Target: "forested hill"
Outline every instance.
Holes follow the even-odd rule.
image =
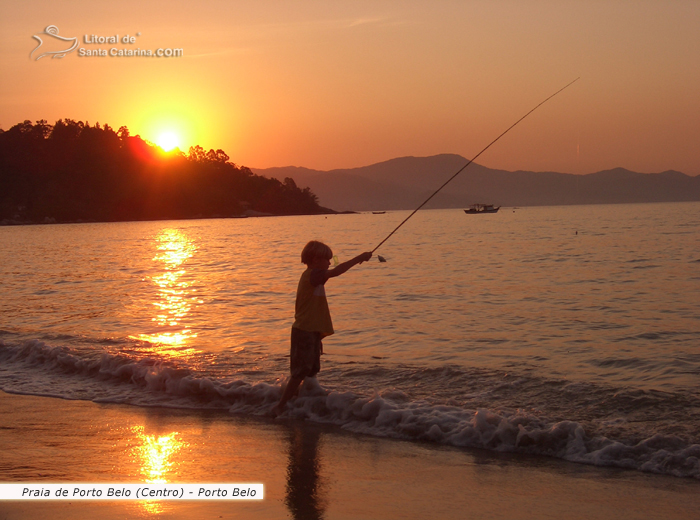
[[[318,199],[309,188],[299,189],[291,178],[282,181],[253,174],[250,169],[235,165],[222,150],[205,150],[199,146],[191,147],[187,155],[177,150],[167,153],[137,136],[130,136],[128,129],[122,126],[117,132],[107,125],[101,126],[65,119],[51,125],[43,120],[33,123],[26,121],[0,133],[0,220],[5,223],[146,220],[227,217],[249,214],[270,214],[279,215],[333,213],[318,205]]]

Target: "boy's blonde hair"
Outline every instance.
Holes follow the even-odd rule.
[[[319,241],[309,241],[303,249],[301,255],[301,262],[309,266],[317,257],[330,260],[333,256],[331,248],[325,244]]]

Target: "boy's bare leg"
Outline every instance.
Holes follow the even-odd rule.
[[[281,414],[287,402],[295,395],[296,395],[303,380],[304,379],[292,376],[289,380],[286,387],[284,392],[279,402],[271,411],[276,415]]]

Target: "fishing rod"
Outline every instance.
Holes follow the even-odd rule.
[[[418,211],[449,183],[478,158],[483,153],[513,128],[538,108],[552,98],[580,79],[580,76],[548,97],[528,112],[507,129],[471,159],[446,181],[406,218],[385,238],[371,251],[373,253],[382,245]],[[380,262],[386,262],[384,258],[378,255]]]

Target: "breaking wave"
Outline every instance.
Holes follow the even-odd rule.
[[[311,378],[303,387],[299,397],[289,403],[281,418],[306,420],[333,425],[362,434],[418,441],[426,441],[453,446],[550,456],[574,462],[631,469],[700,479],[700,444],[649,427],[643,434],[607,436],[583,420],[552,420],[528,410],[499,410],[489,407],[470,407],[432,402],[428,399],[417,399],[398,389],[363,392],[338,389],[328,391]],[[223,381],[205,376],[190,368],[166,360],[97,351],[85,352],[32,340],[17,344],[0,343],[0,388],[7,392],[143,406],[159,406],[196,409],[207,408],[237,414],[265,416],[279,399],[285,382],[251,382],[241,379]],[[626,395],[625,399],[638,401],[651,398]],[[625,423],[624,416],[611,422]]]

